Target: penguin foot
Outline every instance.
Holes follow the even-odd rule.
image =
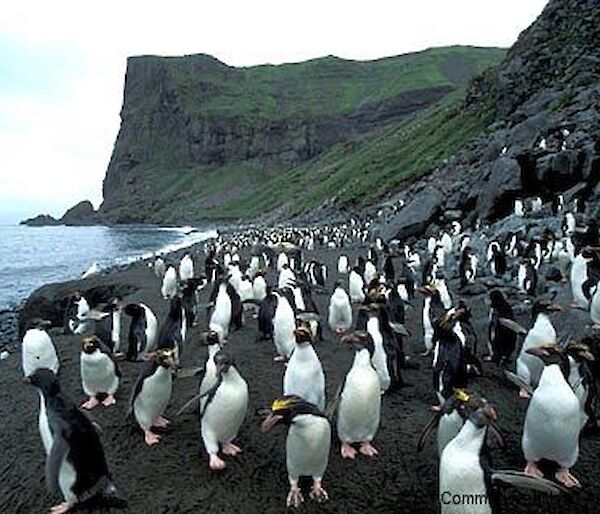
[[[355,458],[357,453],[356,449],[351,446],[350,444],[346,443],[342,443],[341,448],[341,454],[342,458],[356,459]]]
[[[273,361],[278,362],[282,362],[286,360],[286,357],[282,355],[278,354],[273,357]]]
[[[595,324],[592,326],[592,330],[600,330],[600,324]]]
[[[96,397],[90,397],[87,401],[82,404],[81,407],[85,409],[90,410],[99,405],[99,403]]]
[[[370,442],[363,442],[361,445],[359,450],[361,454],[362,454],[369,457],[374,457],[378,455],[379,453],[377,449],[372,446]]]
[[[62,514],[67,512],[71,510],[72,506],[71,504],[67,502],[63,502],[63,503],[51,507],[50,512],[53,514]]]
[[[159,443],[160,439],[160,436],[154,433],[149,430],[144,430],[145,440],[145,441],[148,446],[152,446]]]
[[[288,508],[292,506],[298,508],[304,500],[300,488],[296,485],[292,485],[288,494],[286,503]]]
[[[526,466],[524,470],[525,475],[535,478],[543,478],[543,474],[535,462],[528,461]]]
[[[222,452],[226,455],[235,456],[242,452],[242,449],[236,445],[230,442],[230,443],[223,444],[222,448]]]
[[[159,416],[154,422],[154,426],[160,428],[166,428],[169,426],[170,422],[169,420],[161,416]]]
[[[209,466],[211,470],[216,471],[220,471],[226,468],[226,462],[219,457],[219,456],[215,454],[211,454],[209,457]]]
[[[423,352],[419,356],[426,357],[430,355],[432,350],[427,350]]]
[[[322,488],[320,480],[314,480],[312,489],[309,495],[311,499],[319,503],[326,502],[329,498],[328,493]]]
[[[561,468],[556,472],[555,477],[560,483],[564,484],[567,488],[578,487],[582,487],[578,479],[570,473],[569,469]]]
[[[102,405],[105,407],[108,407],[112,405],[116,404],[116,400],[112,394],[110,394],[102,401]]]

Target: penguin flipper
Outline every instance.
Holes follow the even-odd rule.
[[[533,389],[530,384],[526,383],[523,379],[514,373],[508,370],[504,370],[504,374],[509,381],[526,391],[529,395],[533,395]]]
[[[60,493],[59,480],[60,468],[69,450],[69,444],[63,437],[61,433],[58,432],[53,434],[54,438],[52,446],[46,460],[45,467],[45,479],[48,490],[52,493]]]
[[[442,412],[441,410],[434,414],[425,426],[421,432],[417,445],[417,450],[418,452],[422,451],[428,438],[433,431],[438,425],[441,418]]]
[[[389,322],[388,324],[394,333],[399,334],[403,336],[409,336],[410,334],[403,324],[394,322]]]
[[[518,334],[525,335],[529,332],[525,328],[518,323],[513,320],[507,318],[499,317],[498,320],[499,323],[506,328]]]
[[[521,472],[510,470],[499,470],[492,472],[491,478],[493,482],[506,484],[517,487],[529,489],[552,495],[557,495],[570,492],[567,488],[558,483],[547,479],[529,476]]]

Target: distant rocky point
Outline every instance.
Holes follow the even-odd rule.
[[[68,209],[59,220],[48,214],[42,214],[32,218],[21,221],[20,224],[30,226],[54,226],[58,225],[77,226],[86,226],[100,224],[101,222],[91,202],[86,200],[78,203],[74,206]]]

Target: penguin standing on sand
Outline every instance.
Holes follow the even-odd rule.
[[[227,288],[228,284],[226,280],[222,278],[216,286],[217,292],[213,311],[211,314],[209,322],[209,330],[217,332],[219,334],[221,342],[226,341],[229,333],[229,329],[232,318],[232,311],[233,311],[231,298],[228,293]]]
[[[521,293],[530,296],[535,296],[536,294],[538,279],[537,272],[532,259],[524,257],[519,265],[517,276],[519,289]]]
[[[153,269],[156,277],[162,281],[163,278],[166,272],[166,265],[163,259],[159,256],[157,256],[154,261],[153,265]]]
[[[169,266],[164,276],[161,289],[161,292],[163,299],[171,300],[177,293],[177,288],[178,284],[177,277],[177,271],[173,266]]]
[[[203,278],[190,278],[183,283],[182,292],[182,302],[186,320],[187,328],[195,327],[198,315],[198,293],[208,282]]]
[[[106,312],[110,313],[111,319],[110,350],[115,353],[120,351],[121,339],[121,333],[123,306],[121,299],[117,297],[111,299],[103,310]]]
[[[186,252],[182,258],[179,267],[179,277],[181,281],[185,281],[194,278],[194,265],[193,260],[190,254]]]
[[[339,334],[344,332],[350,329],[352,325],[352,310],[350,302],[350,298],[342,286],[341,281],[338,281],[334,292],[330,299],[328,317],[328,322],[331,330]]]
[[[338,260],[337,268],[338,272],[338,274],[343,275],[345,275],[349,273],[349,263],[348,256],[344,254],[341,254]]]
[[[89,399],[81,405],[82,407],[89,410],[95,407],[100,403],[97,397],[100,393],[107,395],[102,402],[103,406],[108,407],[117,403],[114,395],[118,389],[121,375],[117,365],[109,349],[103,345],[98,336],[90,336],[82,339],[82,349],[80,359],[80,368],[82,384],[82,388]]]
[[[475,282],[477,270],[477,257],[474,255],[471,247],[468,246],[463,249],[460,260],[459,265],[460,288],[463,288],[469,284],[473,284]]]
[[[364,289],[364,281],[362,275],[359,268],[355,266],[352,270],[349,275],[349,292],[352,303],[361,303],[365,300]]]
[[[22,368],[25,377],[32,375],[37,369],[46,368],[57,374],[60,366],[55,346],[51,338],[46,330],[52,325],[50,321],[35,318],[28,321],[22,343]]]
[[[39,426],[41,438],[47,455],[45,467],[46,482],[51,492],[61,492],[65,501],[51,508],[52,514],[62,514],[77,508],[96,507],[108,507],[125,508],[128,504],[120,495],[113,482],[109,472],[100,438],[90,420],[69,400],[61,392],[57,376],[50,370],[42,367],[24,380],[37,388],[40,394],[40,403]]]
[[[255,275],[252,286],[253,292],[253,297],[255,301],[261,302],[267,297],[268,287],[266,281],[264,277],[265,273],[264,271],[258,270]]]
[[[543,370],[543,362],[533,353],[528,350],[546,345],[551,345],[557,343],[557,338],[556,331],[549,317],[551,312],[561,312],[562,308],[545,300],[539,300],[534,305],[532,311],[533,326],[527,333],[516,362],[516,369],[518,377],[526,384],[532,387],[536,387]],[[522,387],[520,391],[520,396],[524,398],[529,397],[529,393]]]
[[[342,337],[341,342],[351,345],[355,348],[355,355],[351,369],[347,373],[340,393],[337,417],[337,433],[341,443],[341,454],[343,458],[355,459],[357,451],[352,445],[358,443],[360,444],[360,453],[373,458],[379,453],[371,444],[377,432],[380,421],[381,399],[379,377],[371,362],[374,351],[374,345],[371,337],[367,332],[357,331]]]
[[[249,396],[247,383],[235,367],[232,357],[221,349],[214,356],[216,379],[212,386],[192,400],[204,397],[206,398],[201,404],[199,415],[201,434],[206,451],[209,456],[209,466],[211,470],[218,471],[226,468],[226,462],[218,456],[219,445],[224,455],[235,456],[242,452],[241,448],[231,442],[236,438],[245,417],[247,410]]]
[[[163,323],[159,334],[157,348],[173,350],[173,354],[176,364],[179,365],[185,342],[187,330],[185,315],[182,304],[182,300],[180,296],[176,296],[170,300],[170,309],[168,314]]]
[[[431,285],[427,285],[416,289],[425,295],[422,312],[424,335],[424,342],[425,350],[423,354],[424,356],[428,355],[432,352],[434,345],[433,337],[434,335],[434,322],[444,311],[444,307],[441,300],[439,292],[435,286]]]
[[[151,352],[156,348],[157,337],[158,333],[158,322],[155,315],[149,307],[142,303],[137,304],[131,303],[124,308],[124,312],[132,318],[130,325],[128,337],[128,348],[126,356],[127,360],[132,361],[142,360]],[[114,352],[118,355],[120,352]]]
[[[176,368],[172,349],[158,349],[154,354],[148,354],[149,362],[138,378],[133,391],[130,408],[138,424],[143,431],[146,444],[150,446],[157,444],[160,440],[160,436],[152,431],[152,427],[166,428],[170,422],[163,415],[169,402],[172,390],[173,374]]]
[[[312,345],[313,341],[313,336],[309,328],[305,327],[299,327],[295,331],[296,346],[290,358],[284,374],[283,383],[283,395],[296,395],[315,405],[322,410],[325,408],[325,379],[321,363]]]
[[[553,345],[530,348],[526,351],[543,361],[544,368],[537,387],[533,393],[527,409],[522,439],[522,448],[527,463],[525,474],[534,477],[543,477],[542,471],[537,467],[537,462],[543,459],[555,462],[560,466],[554,477],[569,488],[580,486],[579,481],[569,472],[577,460],[579,452],[580,414],[580,405],[577,397],[568,381],[569,371],[568,354],[561,348]],[[591,360],[595,359],[587,350],[587,357]]]
[[[328,494],[322,486],[322,479],[327,468],[331,443],[331,428],[327,417],[314,405],[297,396],[284,396],[274,400],[266,411],[261,426],[263,432],[268,431],[278,424],[283,424],[289,426],[286,442],[286,463],[290,489],[286,502],[287,506],[299,507],[303,500],[299,484],[299,477],[304,476],[312,477],[313,485],[310,494],[311,499],[320,503],[328,500]]]
[[[279,291],[272,293],[276,296],[277,302],[273,319],[273,340],[277,353],[273,360],[280,361],[288,359],[295,347],[295,338],[294,333],[296,326],[295,314],[291,303],[283,292]]]
[[[502,293],[498,290],[492,290],[490,294],[491,305],[489,314],[488,337],[488,359],[498,365],[504,365],[509,361],[516,346],[517,337],[517,333],[503,324],[503,320],[507,320],[514,321],[514,314],[511,306]]]
[[[493,276],[497,277],[501,277],[506,273],[507,269],[507,264],[506,257],[500,246],[499,242],[493,241],[489,244],[488,253],[488,260],[490,267],[491,272]]]

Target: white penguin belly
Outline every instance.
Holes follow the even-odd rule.
[[[114,394],[118,388],[119,380],[116,375],[114,362],[106,355],[97,350],[94,354],[90,355],[83,353],[81,355],[81,370],[82,386],[85,393],[89,396],[94,396],[99,393],[103,393]]]
[[[373,365],[376,371],[380,381],[380,389],[386,392],[389,387],[391,382],[387,365],[387,358],[383,344],[383,339],[379,329],[379,322],[377,318],[371,318],[367,324],[367,330],[373,339],[375,350],[372,359]]]
[[[284,395],[290,395],[295,394],[315,405],[321,410],[325,408],[325,384],[324,375],[321,364],[315,351],[312,347],[296,347],[289,361],[284,375],[283,388]]]
[[[438,455],[440,456],[446,447],[460,431],[464,423],[463,420],[456,410],[454,410],[449,414],[443,414],[438,425],[437,434],[437,439]]]
[[[140,426],[145,429],[149,429],[157,418],[164,413],[170,399],[172,388],[172,379],[168,370],[161,368],[151,376],[145,379],[141,389],[134,401],[134,415]]]
[[[286,442],[286,461],[288,476],[295,480],[302,476],[321,478],[327,468],[331,442],[331,428],[327,419],[319,416],[303,414],[295,417],[289,429]]]
[[[352,368],[347,376],[344,388],[341,394],[337,423],[338,435],[341,441],[350,443],[354,442],[371,441],[374,437],[379,426],[381,401],[379,377],[371,367]]]

